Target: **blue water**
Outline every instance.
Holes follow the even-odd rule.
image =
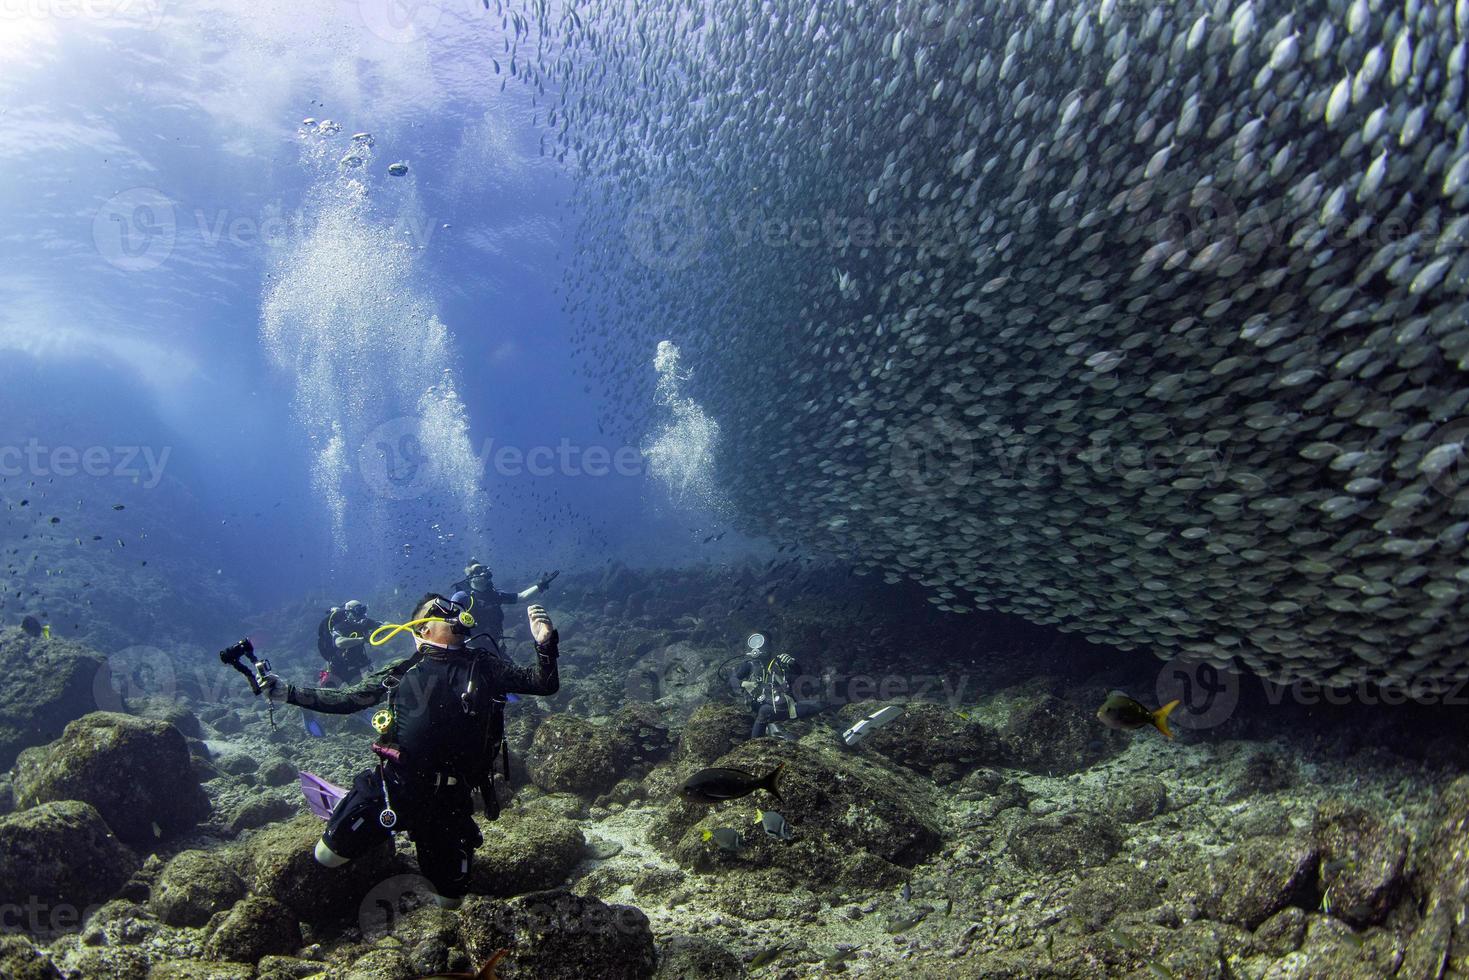
[[[0,214],[0,430],[8,542],[27,532],[54,542],[20,573],[33,585],[2,611],[73,600],[81,579],[144,575],[170,598],[217,588],[250,604],[280,602],[309,590],[333,594],[447,587],[471,554],[493,564],[501,588],[522,588],[548,568],[593,568],[611,559],[671,563],[735,553],[737,537],[701,544],[715,528],[709,515],[675,505],[647,476],[637,444],[599,432],[604,394],[579,377],[563,306],[570,176],[539,148],[551,91],[536,100],[519,84],[501,89],[492,62],[505,33],[479,3],[418,7],[406,26],[367,1],[304,14],[296,4],[139,4],[68,17],[46,8],[5,20],[0,59]],[[358,131],[373,135],[360,168],[339,165]],[[428,479],[413,471],[413,441],[440,466]],[[453,387],[428,413],[416,400],[446,377]],[[340,132],[325,135],[306,119],[339,123]],[[69,560],[64,580],[37,572]]]

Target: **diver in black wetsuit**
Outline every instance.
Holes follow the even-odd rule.
[[[558,575],[559,571],[543,575],[537,582],[518,593],[500,591],[494,586],[493,574],[487,566],[472,558],[465,569],[465,577],[451,586],[455,593],[462,591],[467,593],[471,599],[469,610],[476,620],[479,629],[498,641],[503,634],[504,612],[501,606],[517,604],[544,593]]]
[[[342,607],[333,607],[318,625],[318,650],[327,666],[320,683],[334,685],[356,683],[372,664],[366,653],[367,640],[382,624],[367,617],[367,607],[356,599],[347,601]]]
[[[816,699],[797,700],[791,690],[802,674],[801,666],[789,655],[764,653],[765,637],[757,632],[747,640],[747,652],[731,675],[738,682],[755,714],[750,738],[755,739],[767,734],[786,737],[776,722],[809,717],[826,709],[829,705]]]
[[[499,816],[493,781],[495,766],[505,755],[503,706],[505,694],[552,695],[559,689],[557,632],[542,606],[530,606],[528,616],[538,658],[535,667],[516,666],[493,642],[485,647],[467,645],[476,623],[467,610],[468,596],[457,595],[454,601],[432,593],[419,602],[409,623],[387,627],[412,630],[418,647],[413,655],[370,673],[357,684],[339,689],[298,688],[269,673],[261,681],[267,696],[319,712],[345,714],[387,703],[387,709],[374,715],[373,724],[380,734],[372,749],[381,758],[377,767],[361,773],[334,810],[314,854],[327,867],[338,867],[403,829],[416,844],[419,867],[435,889],[435,900],[441,907],[456,908],[468,890],[472,852],[483,840],[472,818],[472,789],[481,789],[489,819]]]

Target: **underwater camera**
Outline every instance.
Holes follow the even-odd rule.
[[[270,672],[270,666],[268,661],[256,658],[252,642],[246,638],[219,652],[220,661],[243,674],[251,684],[252,692],[257,695],[261,693],[260,679]],[[247,668],[241,660],[248,660],[252,666]]]

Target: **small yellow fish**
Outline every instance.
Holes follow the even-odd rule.
[[[51,637],[51,627],[47,624],[42,626],[42,637],[49,640]]]

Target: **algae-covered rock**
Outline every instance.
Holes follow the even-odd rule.
[[[216,962],[194,959],[169,959],[153,964],[148,971],[146,980],[253,980],[267,980],[263,973],[258,973],[253,965],[243,962]],[[320,972],[320,965],[316,964],[316,970]]]
[[[323,973],[323,964],[312,960],[286,956],[265,956],[259,962],[256,969],[255,980],[305,980],[309,977],[321,977]]]
[[[625,736],[612,727],[595,725],[570,715],[561,714],[548,717],[536,731],[528,762],[530,775],[535,785],[548,792],[570,792],[589,798],[605,793],[621,778],[630,759],[631,747]]]
[[[954,782],[981,765],[994,763],[1000,756],[999,740],[989,729],[967,720],[944,706],[927,703],[913,703],[906,706],[900,717],[872,733],[864,743],[864,747],[902,765],[931,777],[942,786]],[[845,727],[884,706],[877,702],[861,702],[844,707],[838,716],[841,726]]]
[[[722,756],[749,737],[752,721],[750,713],[734,705],[722,703],[705,703],[695,710],[682,728],[674,757],[678,762],[705,765]]]
[[[1233,847],[1200,871],[1201,875],[1185,886],[1185,891],[1195,895],[1206,917],[1253,930],[1282,909],[1293,904],[1315,904],[1311,899],[1320,855],[1310,842],[1293,839],[1253,838]]]
[[[137,848],[151,848],[159,840],[188,830],[209,815],[209,799],[198,783],[184,736],[165,722],[108,712],[94,712],[68,724],[58,741],[22,752],[16,765],[15,790],[18,806],[27,807],[54,800],[80,800],[92,805],[122,841]]]
[[[1090,931],[1099,930],[1123,912],[1146,910],[1159,904],[1162,898],[1156,885],[1150,878],[1132,865],[1113,863],[1089,873],[1072,890],[1068,901],[1072,912]]]
[[[39,949],[23,936],[10,934],[0,934],[0,976],[9,980],[61,980],[61,975],[45,952]]]
[[[259,828],[275,822],[288,819],[298,814],[301,808],[299,804],[274,793],[267,792],[258,794],[245,799],[232,810],[229,816],[228,825],[233,833],[238,834],[247,830]]]
[[[659,946],[656,980],[724,980],[724,978],[740,976],[743,968],[738,957],[726,947],[712,940],[696,936],[679,935],[671,938]]]
[[[414,980],[421,975],[414,967],[409,956],[399,949],[374,949],[355,960],[347,970],[341,974],[342,980]]]
[[[1403,829],[1388,824],[1367,810],[1340,800],[1331,800],[1318,809],[1313,824],[1313,837],[1321,853],[1321,883],[1324,905],[1332,915],[1358,928],[1382,923],[1406,891],[1406,868],[1408,852],[1408,835]]]
[[[1087,708],[1076,702],[1045,694],[1021,699],[1011,706],[1008,717],[999,731],[1000,747],[1005,761],[1014,767],[1045,774],[1061,774],[1079,771],[1119,752],[1126,744],[1123,734],[1101,726],[1095,719],[1095,707]]]
[[[303,814],[288,822],[271,826],[254,833],[233,850],[241,857],[243,876],[255,894],[273,898],[288,907],[302,922],[317,923],[356,918],[361,900],[377,882],[391,875],[393,851],[388,841],[339,868],[326,868],[314,860],[314,847],[325,825],[311,814]]]
[[[1163,813],[1167,809],[1168,799],[1167,788],[1163,781],[1154,777],[1143,776],[1114,781],[1107,788],[1105,809],[1110,817],[1118,823],[1131,824],[1144,822]]]
[[[299,776],[299,771],[295,765],[288,760],[280,757],[273,757],[267,759],[260,765],[258,775],[261,781],[268,786],[283,786],[295,782]]]
[[[1019,865],[1036,872],[1052,873],[1098,866],[1106,863],[1119,851],[1122,842],[1110,821],[1098,815],[1082,812],[1068,812],[1020,823],[1009,835],[1008,844]]]
[[[0,689],[0,769],[10,769],[22,749],[44,744],[58,737],[67,723],[98,707],[93,688],[105,664],[104,658],[88,648],[60,638],[31,637],[19,628],[0,630],[0,673],[8,679]]]
[[[127,713],[141,717],[165,722],[176,728],[188,738],[200,739],[205,736],[199,719],[190,710],[176,699],[157,695],[150,695],[144,697],[128,699],[126,703]]]
[[[133,853],[116,838],[93,806],[79,801],[68,800],[47,803],[0,818],[0,904],[23,910],[37,908],[40,919],[26,931],[42,933],[75,928],[82,907],[103,902],[121,888],[139,864]],[[56,915],[66,911],[69,921],[57,922]]]
[[[586,838],[575,822],[559,818],[510,812],[493,823],[477,818],[485,843],[475,852],[471,890],[478,894],[503,897],[555,888],[561,885],[584,855]]]
[[[628,750],[628,755],[624,762],[624,772],[635,777],[644,773],[654,765],[668,758],[673,750],[675,742],[661,716],[657,707],[649,703],[637,702],[622,706],[613,717],[610,724]]]
[[[739,868],[761,874],[775,871],[811,885],[839,882],[859,887],[896,877],[898,865],[911,866],[931,854],[939,842],[932,790],[904,770],[882,766],[862,756],[829,748],[762,738],[743,744],[714,762],[718,766],[739,769],[762,776],[782,764],[778,801],[761,789],[748,797],[711,806],[672,798],[648,835],[684,866],[702,870]],[[745,833],[745,846],[733,855],[702,839],[702,831],[729,826]],[[765,835],[756,821],[756,808],[781,812],[791,826],[790,840],[778,840]]]
[[[295,952],[303,944],[300,929],[295,914],[281,903],[264,896],[250,896],[235,905],[218,925],[206,943],[205,950],[210,959],[252,963],[267,955],[283,955]]]
[[[528,980],[532,978],[596,978],[600,980],[642,980],[653,977],[656,959],[654,938],[647,918],[641,910],[627,905],[612,905],[560,889],[523,896],[503,902],[476,896],[467,899],[459,914],[461,944],[476,966],[504,947],[513,951],[497,968],[502,980]]]
[[[150,907],[160,920],[173,926],[203,926],[215,913],[227,910],[245,894],[245,884],[229,866],[210,853],[191,849],[178,854],[167,863],[152,891]]]

